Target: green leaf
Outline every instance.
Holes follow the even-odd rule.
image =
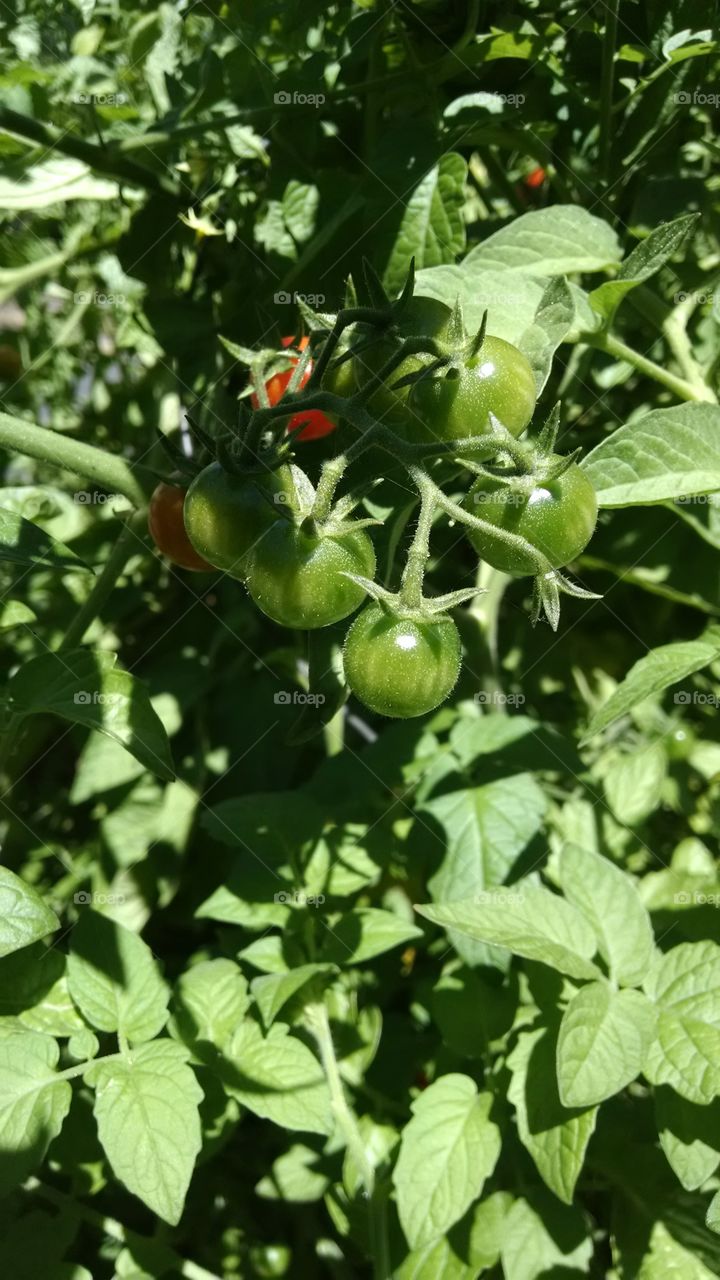
[[[168,989],[160,976],[150,948],[138,936],[114,921],[91,910],[86,909],[71,934],[67,973],[70,993],[80,1011],[91,1025],[101,1031],[121,1033],[134,1043],[150,1040],[158,1034],[167,1020]]]
[[[266,1199],[279,1200],[294,1203],[311,1203],[321,1200],[330,1182],[328,1175],[322,1171],[322,1156],[315,1150],[303,1144],[293,1144],[273,1162],[270,1174],[264,1176],[255,1186],[255,1193]]]
[[[199,1107],[203,1092],[187,1062],[187,1050],[173,1041],[162,1040],[135,1048],[125,1061],[99,1062],[88,1070],[85,1080],[95,1088],[94,1110],[100,1141],[115,1175],[135,1195],[163,1220],[174,1226],[180,1219],[195,1161],[201,1146]]]
[[[706,1219],[706,1225],[712,1230],[720,1234],[720,1191],[717,1191],[708,1208]]]
[[[662,803],[663,789],[667,774],[668,761],[666,749],[662,742],[649,742],[637,750],[620,753],[612,762],[603,776],[603,785],[606,799],[613,813],[621,823],[630,826],[638,825],[653,813]]]
[[[515,954],[547,964],[572,977],[581,978],[595,978],[601,975],[592,961],[597,949],[597,941],[590,926],[572,905],[543,887],[528,886],[521,883],[504,890],[491,891],[479,896],[486,900],[477,902],[454,902],[437,905],[428,904],[415,907],[421,915],[440,925],[456,929],[482,941],[505,947]]]
[[[670,408],[654,410],[633,422],[616,430],[586,455],[580,464],[596,490],[599,506],[609,508],[651,504],[720,490],[720,406],[702,403],[684,403]]]
[[[691,1248],[684,1247],[667,1228],[663,1222],[655,1222],[651,1228],[649,1246],[637,1275],[637,1280],[711,1280],[718,1275],[716,1270],[710,1270]]]
[[[557,205],[524,214],[490,236],[468,253],[462,267],[473,272],[479,265],[483,270],[517,272],[544,276],[557,276],[571,273],[599,271],[619,261],[621,250],[617,237],[607,221],[589,213],[578,205]]]
[[[500,1131],[488,1117],[493,1100],[490,1093],[478,1094],[475,1083],[468,1076],[452,1073],[441,1077],[428,1087],[412,1104],[413,1117],[402,1132],[400,1152],[393,1174],[400,1220],[410,1247],[417,1248],[441,1236],[461,1218],[475,1199],[480,1196],[485,1180],[492,1174],[500,1152]]]
[[[680,1096],[672,1088],[662,1087],[655,1090],[654,1100],[656,1121],[661,1145],[670,1165],[684,1188],[689,1191],[696,1191],[714,1174],[720,1164],[720,1098],[707,1105],[695,1104]]]
[[[19,600],[9,600],[0,606],[0,632],[8,631],[36,621],[37,616],[32,609]]]
[[[504,1280],[548,1280],[555,1277],[570,1280],[589,1274],[588,1267],[593,1254],[593,1243],[585,1217],[580,1208],[563,1205],[548,1192],[539,1190],[527,1193],[526,1198],[516,1200],[506,1219],[501,1257]]]
[[[650,1082],[657,1085],[668,1084],[691,1103],[708,1104],[720,1093],[720,946],[709,941],[684,943],[657,957],[647,976],[644,986],[646,993],[659,1007],[657,1038],[648,1051],[644,1072]]]
[[[600,952],[607,962],[613,979],[622,986],[639,986],[646,975],[654,951],[654,936],[649,916],[630,877],[603,856],[568,843],[563,846],[560,859],[560,884],[567,899],[579,909],[592,926],[598,939]]]
[[[476,1280],[482,1272],[496,1266],[499,1259],[505,1220],[512,1204],[512,1195],[499,1190],[473,1206],[468,1212],[446,1235],[410,1252],[393,1271],[394,1280],[465,1280]]]
[[[4,1193],[25,1180],[30,1171],[41,1162],[51,1141],[59,1133],[70,1106],[72,1092],[69,1082],[57,1079],[55,1073],[59,1055],[58,1045],[52,1038],[30,1031],[11,1032],[0,1036],[0,1187]]]
[[[29,168],[16,180],[7,173],[0,180],[0,210],[19,212],[44,209],[71,200],[118,200],[119,188],[117,182],[94,175],[89,167],[79,160],[61,156],[51,156],[42,162]]]
[[[54,540],[42,529],[13,511],[0,507],[0,561],[6,561],[25,566],[39,566],[64,572],[74,570],[93,573],[91,569],[71,550],[61,542]]]
[[[340,915],[333,915],[324,920],[325,928],[323,932],[321,958],[323,962],[337,965],[358,964],[422,936],[422,930],[392,912],[374,908],[355,908]]]
[[[550,280],[539,303],[532,323],[519,337],[517,346],[526,356],[533,369],[539,398],[549,376],[555,352],[572,327],[576,313],[575,301],[567,281],[562,275]]]
[[[313,993],[318,984],[312,981],[320,975],[328,982],[338,971],[337,966],[330,964],[313,963],[299,966],[284,973],[262,975],[251,982],[251,991],[259,1010],[265,1027],[269,1027],[287,1002],[311,982]]]
[[[706,636],[694,641],[682,641],[659,646],[637,661],[615,691],[591,718],[581,746],[627,713],[635,706],[649,697],[660,692],[713,662],[720,656],[720,645],[709,631]]]
[[[601,1102],[619,1092],[639,1076],[642,1070],[646,1053],[653,1036],[655,1021],[655,1008],[640,991],[630,990],[613,991],[605,982],[592,982],[578,991],[567,1006],[561,1024],[557,1049],[557,1073],[561,1102],[568,1107],[587,1107]]]
[[[469,254],[462,264],[443,265],[417,271],[416,293],[436,298],[452,307],[460,300],[466,325],[470,331],[476,331],[480,326],[484,312],[488,311],[486,332],[516,344],[524,332],[533,325],[545,292],[543,281],[530,275],[489,269],[481,262],[471,263]]]
[[[0,866],[0,957],[6,956],[44,937],[60,927],[60,921],[53,911],[47,906],[38,892],[5,867]]]
[[[517,774],[474,788],[451,792],[422,804],[419,812],[429,815],[442,829],[447,851],[440,868],[429,883],[434,901],[455,900],[502,883],[515,865],[519,856],[540,828],[547,806],[546,796],[530,774]]]
[[[182,1039],[192,1047],[199,1041],[208,1042],[221,1051],[228,1042],[241,1022],[250,1004],[247,981],[236,963],[230,959],[218,958],[197,963],[179,978],[173,999],[174,1023]]]
[[[109,652],[82,650],[43,654],[24,664],[10,681],[8,688],[10,710],[22,716],[46,711],[91,729],[97,730],[116,740],[151,772],[168,782],[174,779],[170,749],[163,725],[153,708],[145,685],[129,673],[115,668],[116,655]]]
[[[383,283],[392,296],[402,288],[408,269],[408,245],[411,245],[418,270],[453,261],[465,248],[465,221],[463,215],[467,176],[467,163],[461,155],[451,151],[441,156],[437,164],[428,169],[415,187],[403,200],[403,211],[392,250],[383,275]]]
[[[589,293],[590,306],[607,320],[611,318],[625,294],[653,275],[680,250],[692,232],[700,215],[695,212],[678,217],[670,222],[662,223],[637,245],[622,263],[616,276]]]
[[[265,1038],[256,1023],[248,1020],[237,1030],[226,1051],[229,1068],[224,1084],[227,1091],[251,1111],[289,1130],[325,1134],[331,1133],[333,1128],[330,1097],[320,1063],[304,1043],[288,1032],[288,1028],[276,1022]]]
[[[562,1104],[558,1090],[556,1065],[557,1043],[557,1027],[541,1026],[519,1032],[516,1045],[506,1061],[512,1076],[507,1096],[515,1108],[519,1137],[533,1160],[543,1181],[558,1198],[567,1204],[572,1204],[576,1185],[584,1164],[587,1147],[596,1125],[598,1108],[570,1109]]]
[[[499,886],[505,881],[523,851],[540,828],[547,806],[545,794],[529,774],[517,774],[479,787],[450,792],[423,804],[419,813],[428,815],[442,830],[446,850],[438,869],[427,884],[434,902],[470,900],[486,889]],[[461,956],[470,964],[485,958],[485,949],[452,932],[448,935]]]

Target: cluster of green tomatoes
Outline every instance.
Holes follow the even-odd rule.
[[[348,305],[337,317],[326,317],[301,354],[285,355],[285,373],[267,380],[254,371],[253,411],[242,411],[240,428],[184,491],[161,485],[151,503],[150,526],[159,548],[186,568],[216,568],[243,582],[256,606],[278,625],[312,632],[344,621],[361,609],[348,628],[343,647],[344,681],[357,698],[375,713],[397,717],[419,716],[436,708],[454,688],[461,666],[461,640],[450,610],[477,592],[475,588],[427,598],[422,587],[431,527],[438,509],[463,525],[480,558],[504,573],[535,575],[537,599],[551,618],[558,591],[589,596],[558,572],[585,548],[595,528],[597,505],[592,485],[576,462],[553,453],[558,414],[533,441],[522,441],[536,405],[536,380],[528,360],[516,347],[484,330],[469,338],[459,310],[412,293],[412,274],[400,300],[391,302],[371,279],[371,306]],[[399,589],[395,594],[375,582],[376,560],[370,530],[375,521],[352,515],[364,493],[351,492],[336,501],[335,492],[350,465],[368,448],[384,449],[404,464],[420,498],[419,516]],[[325,463],[316,489],[292,459],[288,422],[310,422],[324,420],[323,435],[341,418],[352,428],[352,445]],[[448,498],[437,478],[442,459],[468,469],[472,483],[460,504]],[[282,378],[278,399],[267,393]]]

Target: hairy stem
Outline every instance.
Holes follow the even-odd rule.
[[[144,507],[147,496],[157,483],[157,478],[148,468],[130,464],[124,459],[91,445],[0,412],[0,447],[44,461],[90,479],[109,492],[122,494],[136,507]]]
[[[586,333],[581,336],[580,340],[632,365],[638,372],[642,373],[671,390],[681,400],[695,402],[715,402],[714,394],[706,385],[696,386],[687,380],[676,375],[636,351],[611,334],[598,332],[590,334]]]
[[[402,577],[399,599],[402,605],[414,609],[418,608],[422,605],[424,575],[429,553],[429,542],[436,505],[434,486],[426,481],[425,475],[416,470],[414,476],[420,496],[420,509],[413,538]]]
[[[308,1008],[308,1016],[318,1047],[330,1094],[333,1113],[339,1129],[359,1169],[368,1199],[371,1223],[375,1280],[390,1280],[390,1266],[384,1203],[375,1193],[375,1170],[368,1156],[356,1118],[348,1103],[335,1051],[327,1009],[323,1003],[317,1003]]]

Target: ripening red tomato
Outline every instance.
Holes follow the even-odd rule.
[[[182,568],[195,571],[213,571],[214,566],[208,562],[196,552],[189,539],[183,519],[183,509],[186,490],[181,486],[160,482],[156,487],[151,497],[148,509],[148,527],[153,540],[159,551],[173,563]]]
[[[298,440],[305,441],[319,439],[334,431],[337,425],[335,421],[319,410],[307,410],[293,415],[288,422],[287,430],[297,433]],[[289,384],[297,360],[294,360],[293,365],[286,371],[272,375],[265,384],[270,405],[274,406],[281,400]],[[302,352],[308,344],[308,336],[303,336],[297,344],[293,336],[282,337],[282,346]],[[312,372],[314,362],[310,361],[302,377],[300,388],[306,384]],[[250,400],[254,408],[260,407],[257,395],[254,392]]]
[[[540,167],[535,167],[526,177],[524,181],[526,186],[532,189],[540,187],[543,183],[545,181],[546,175],[544,168]]]

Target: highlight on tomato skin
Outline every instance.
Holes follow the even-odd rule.
[[[295,434],[298,440],[305,442],[322,438],[335,430],[338,423],[319,410],[309,410],[293,415],[288,422],[286,430]],[[298,361],[295,357],[292,367],[282,372],[273,374],[265,384],[269,405],[274,406],[281,400],[286,391]],[[298,357],[305,349],[308,343],[308,338],[306,334],[297,341],[294,336],[286,336],[281,339],[282,346],[298,352]],[[299,389],[305,386],[311,375],[313,368],[312,359],[303,374],[299,385]],[[260,400],[254,391],[251,397],[252,408],[260,408]]]

